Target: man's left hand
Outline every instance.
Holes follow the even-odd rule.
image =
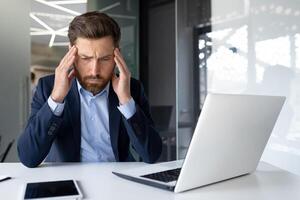
[[[130,84],[131,74],[125,62],[125,61],[118,48],[115,48],[114,53],[114,60],[119,71],[120,73],[118,78],[114,72],[112,79],[113,88],[118,97],[119,101],[119,102],[121,105],[125,104],[131,99]]]

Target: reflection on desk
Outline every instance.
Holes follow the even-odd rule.
[[[111,172],[123,169],[139,167],[147,164],[144,163],[56,163],[54,164],[46,163],[37,168],[26,168],[20,163],[0,163],[0,173],[13,177],[12,179],[0,183],[0,189],[1,199],[20,199],[20,195],[22,188],[26,182],[47,181],[55,180],[72,179],[77,180],[83,193],[84,199],[104,199],[119,200],[123,199],[138,200],[146,200],[161,199],[165,200],[172,199],[180,200],[193,199],[207,199],[212,200],[216,199],[235,200],[245,199],[254,200],[264,200],[269,199],[273,200],[292,199],[300,199],[300,177],[265,163],[261,162],[255,173],[204,187],[178,194],[141,184],[122,179],[112,174]]]

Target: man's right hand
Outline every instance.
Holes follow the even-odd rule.
[[[63,102],[71,87],[71,81],[74,77],[75,76],[75,72],[73,66],[72,66],[76,57],[77,49],[74,45],[69,50],[67,54],[64,56],[59,65],[55,70],[55,78],[54,87],[51,94],[51,98],[52,98],[54,102],[61,103]]]

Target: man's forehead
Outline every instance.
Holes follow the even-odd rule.
[[[79,56],[88,56],[90,57],[95,56],[95,55],[100,57],[109,55],[113,55],[114,48],[88,48],[84,47],[76,46],[77,48],[77,52]]]
[[[105,38],[96,39],[78,38],[75,43],[74,45],[76,46],[78,53],[79,54],[101,54],[108,54],[106,53],[112,54],[115,48],[112,39],[109,37],[103,37]]]

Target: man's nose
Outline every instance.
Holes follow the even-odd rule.
[[[98,74],[98,60],[97,59],[93,59],[91,65],[91,71],[92,75],[94,75]]]

